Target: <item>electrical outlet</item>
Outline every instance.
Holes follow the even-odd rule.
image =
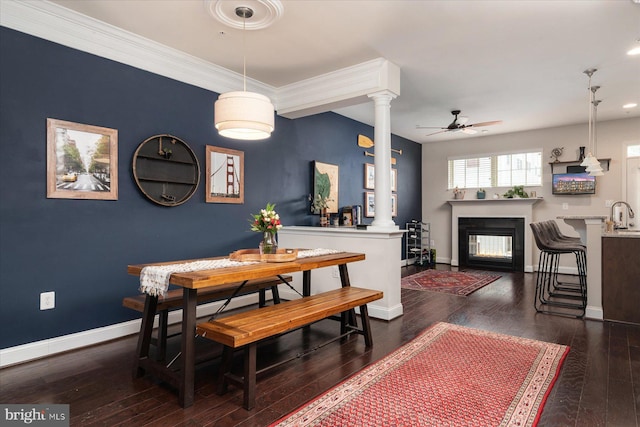
[[[433,247],[435,246],[435,240],[431,239],[433,240],[430,240],[430,246]]]
[[[563,203],[562,205],[562,209],[564,210],[568,210],[569,208],[569,207],[568,203]]]
[[[605,207],[609,208],[613,205],[614,201],[612,200],[606,200],[605,203]]]
[[[339,278],[339,271],[337,266],[333,266],[331,269],[332,273],[332,277],[335,278]]]
[[[55,294],[54,290],[49,292],[45,292],[40,294],[40,310],[45,310],[54,309],[55,307]]]

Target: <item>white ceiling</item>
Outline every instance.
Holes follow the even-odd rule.
[[[633,0],[535,1],[447,1],[283,0],[284,15],[267,29],[244,32],[248,76],[276,88],[383,56],[401,68],[401,95],[391,103],[391,132],[420,143],[455,138],[466,138],[586,122],[588,118],[588,79],[583,70],[597,68],[591,84],[601,86],[596,98],[603,101],[598,108],[598,120],[607,120],[640,116],[640,107],[625,111],[621,105],[631,102],[640,103],[640,55],[629,57],[626,52],[640,43],[640,4]],[[203,0],[54,0],[60,5],[200,58],[241,74],[243,61],[243,32],[224,25],[209,15]],[[452,109],[460,109],[471,123],[502,120],[502,124],[485,128],[489,133],[472,136],[457,132],[425,137],[431,131],[416,129],[416,125],[445,127],[452,122]],[[373,104],[368,103],[335,111],[367,124],[374,125]],[[260,7],[261,0],[217,0],[230,3]]]

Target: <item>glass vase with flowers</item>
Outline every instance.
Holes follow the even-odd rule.
[[[260,254],[273,254],[277,253],[278,243],[277,245],[276,235],[278,231],[282,226],[279,215],[275,212],[275,204],[267,203],[266,208],[260,210],[259,214],[252,214],[250,221],[251,226],[249,230],[262,233],[262,239],[259,246]]]

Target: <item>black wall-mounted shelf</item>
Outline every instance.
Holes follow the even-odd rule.
[[[177,137],[167,134],[151,136],[139,145],[133,156],[133,173],[136,183],[144,195],[155,203],[165,206],[177,206],[187,201],[195,192],[198,186],[200,178],[200,170],[197,158],[188,145]]]
[[[573,161],[563,161],[549,162],[549,164],[551,168],[551,172],[553,175],[554,171],[554,167],[556,166],[560,166],[565,168],[568,166],[579,165],[583,161],[581,160],[577,160]],[[611,158],[607,158],[605,159],[599,159],[601,166],[605,172],[609,170],[609,168]]]

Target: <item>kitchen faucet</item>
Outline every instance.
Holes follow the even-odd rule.
[[[619,224],[614,217],[614,209],[616,205],[622,204],[626,205],[628,213],[628,218],[634,218],[635,214],[631,207],[627,202],[621,201],[617,201],[611,205],[611,220],[614,221],[614,228],[618,229],[619,228],[627,228],[622,226],[622,223]]]

